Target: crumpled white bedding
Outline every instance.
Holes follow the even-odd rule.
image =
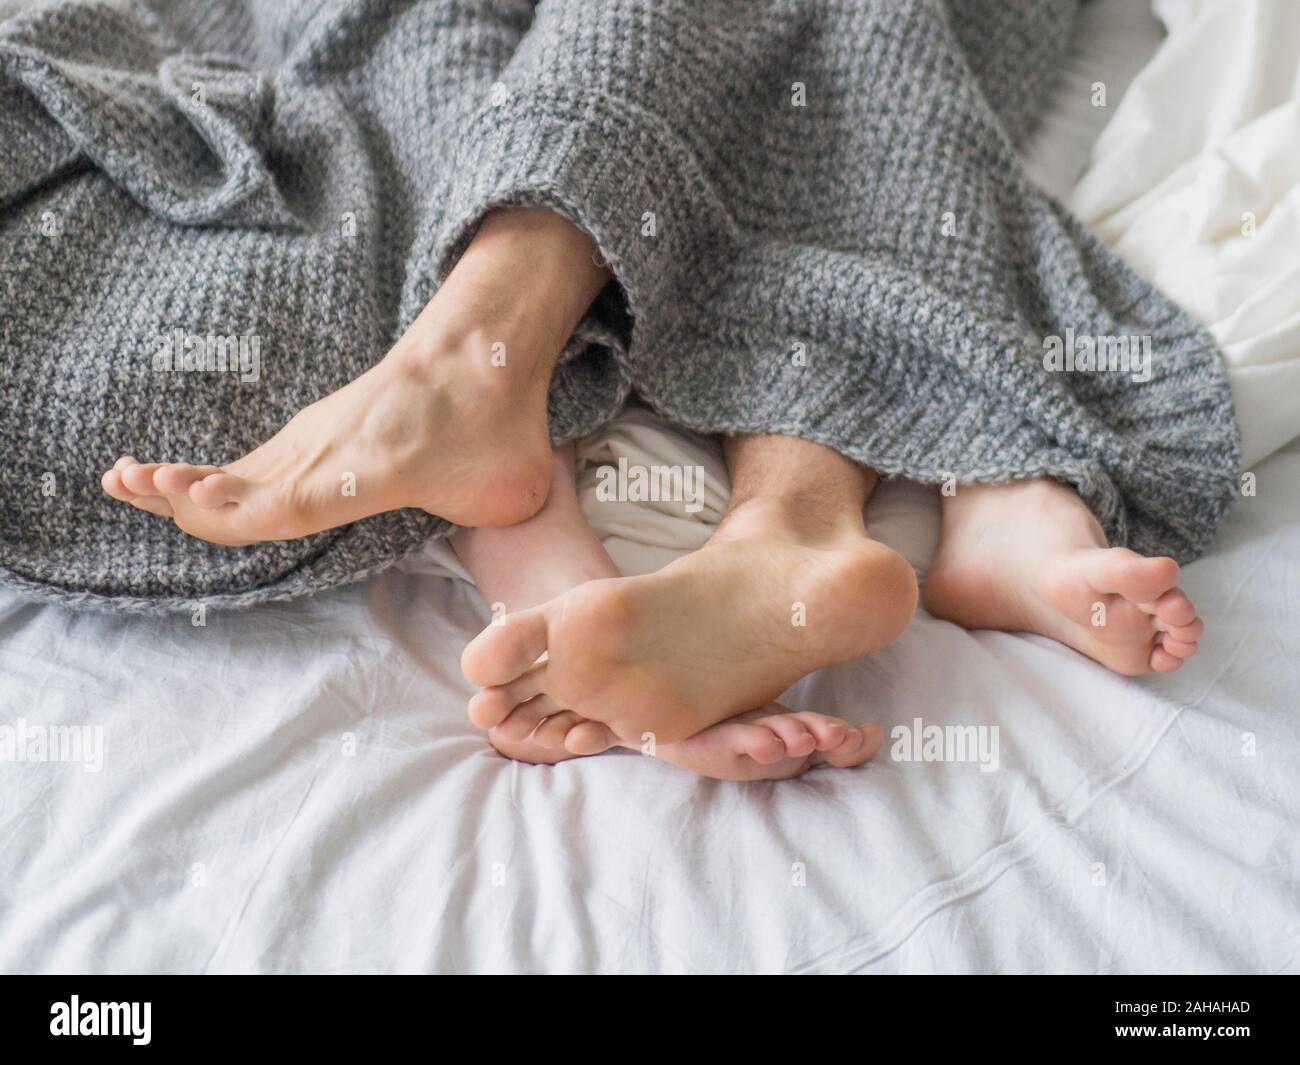
[[[0,726],[97,725],[106,744],[98,772],[73,763],[0,763],[0,971],[897,971],[1300,971],[1300,727],[1294,712],[1300,684],[1300,445],[1291,445],[1258,466],[1258,495],[1241,499],[1210,556],[1188,568],[1185,583],[1211,624],[1200,655],[1176,675],[1126,681],[1046,639],[965,631],[921,613],[904,637],[880,654],[808,677],[784,701],[882,723],[997,726],[999,767],[882,759],[858,772],[817,771],[796,782],[742,785],[706,781],[638,754],[620,753],[549,767],[523,767],[495,756],[465,719],[458,651],[486,620],[487,609],[443,547],[357,587],[246,613],[160,619],[77,614],[0,594]],[[584,492],[594,492],[594,460],[705,464],[710,492],[697,516],[672,505],[591,508],[618,564],[642,573],[701,543],[724,505],[718,449],[633,410],[585,448]],[[1106,79],[1114,100],[1156,47],[1160,30],[1139,3],[1105,0],[1086,8],[1086,31],[1032,165],[1061,194],[1069,189],[1103,120],[1087,101],[1093,81]],[[873,531],[924,569],[938,528],[932,492],[898,482],[880,487],[867,514]]]
[[[1157,285],[1212,331],[1226,358],[1242,435],[1244,466],[1249,467],[1300,434],[1300,5],[1292,0],[1156,0],[1155,6],[1169,30],[1169,39],[1133,82],[1095,146],[1090,167],[1069,199],[1072,210],[1143,276]]]

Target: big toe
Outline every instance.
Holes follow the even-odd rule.
[[[1171,558],[1162,556],[1149,558],[1125,548],[1106,549],[1103,557],[1098,560],[1097,571],[1090,584],[1101,591],[1119,595],[1133,603],[1148,603],[1156,600],[1176,584],[1180,573],[1178,564]]]

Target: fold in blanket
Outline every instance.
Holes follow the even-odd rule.
[[[102,496],[98,476],[121,454],[221,464],[261,443],[298,410],[371,366],[431,296],[490,209],[540,203],[563,212],[593,235],[618,278],[570,343],[551,389],[552,436],[569,440],[603,424],[634,390],[674,421],[703,431],[782,432],[821,442],[887,473],[938,483],[1055,475],[1076,485],[1114,542],[1187,560],[1204,548],[1233,497],[1238,447],[1228,388],[1212,338],[1029,184],[1015,160],[1074,22],[1073,0],[846,0],[840,3],[543,0],[539,3],[217,0],[47,5],[0,22],[0,126],[15,149],[0,160],[0,254],[7,371],[0,386],[0,574],[10,585],[73,605],[143,610],[250,604],[336,586],[390,564],[448,528],[423,512],[394,512],[299,541],[228,550]],[[226,371],[159,358],[174,336],[258,357]]]

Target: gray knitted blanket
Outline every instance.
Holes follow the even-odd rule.
[[[633,390],[673,421],[706,432],[781,432],[824,443],[885,473],[939,484],[1051,475],[1075,484],[1113,542],[1189,560],[1205,547],[1232,499],[1238,451],[1229,393],[1212,338],[1028,183],[1014,154],[1049,91],[1075,16],[1073,0],[106,0],[15,5],[0,0],[0,575],[7,584],[69,605],[141,610],[248,604],[339,586],[390,564],[448,528],[423,512],[398,511],[298,541],[231,549],[208,544],[102,494],[98,479],[120,454],[221,465],[268,438],[295,412],[374,364],[437,288],[487,210],[506,204],[548,204],[593,233],[618,278],[576,335],[551,389],[552,433],[557,442],[590,432],[613,415]]]

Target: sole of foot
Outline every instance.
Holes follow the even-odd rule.
[[[917,596],[915,573],[898,553],[859,534],[813,545],[779,530],[747,524],[742,535],[725,535],[727,525],[703,548],[648,576],[591,581],[541,606],[506,616],[470,642],[461,658],[465,677],[485,689],[471,700],[470,716],[480,728],[495,729],[519,705],[544,694],[560,707],[608,729],[621,741],[639,746],[648,732],[660,746],[682,741],[727,718],[773,701],[793,683],[819,668],[874,652],[898,636],[912,617]]]

